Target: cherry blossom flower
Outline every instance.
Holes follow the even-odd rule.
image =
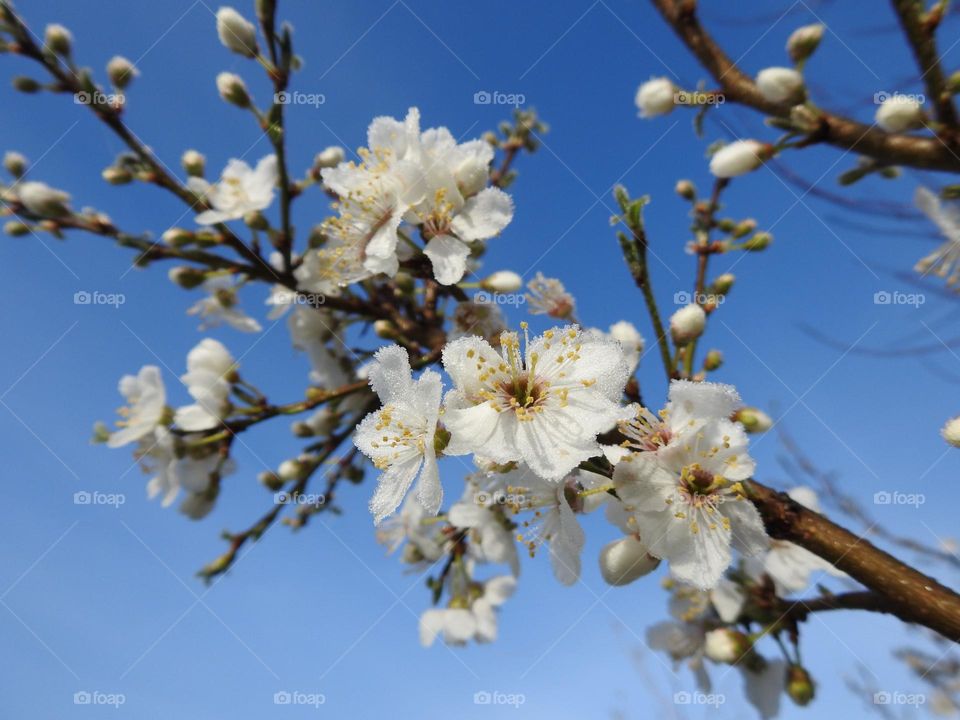
[[[106,445],[111,448],[117,448],[151,435],[160,423],[166,411],[166,394],[159,367],[148,365],[141,368],[136,376],[126,375],[121,378],[118,391],[126,398],[128,404],[118,412],[124,418],[116,423],[120,429],[110,434]]]
[[[469,595],[456,595],[449,607],[429,609],[422,614],[420,621],[420,637],[422,645],[429,648],[440,634],[447,645],[464,645],[471,639],[481,643],[495,641],[497,634],[497,622],[496,610],[515,592],[516,580],[511,576],[497,576],[476,587],[475,592],[480,595],[472,600]]]
[[[544,314],[559,319],[568,319],[572,317],[575,311],[575,299],[565,288],[559,279],[546,277],[539,271],[534,278],[528,283],[528,293],[524,296],[529,304],[529,312],[534,315]]]
[[[246,314],[243,310],[239,308],[236,287],[232,279],[228,276],[220,275],[208,279],[203,283],[203,287],[209,295],[201,299],[187,310],[187,315],[196,315],[201,319],[200,330],[204,330],[225,324],[241,332],[259,332],[263,329],[258,321]]]
[[[465,337],[448,344],[443,351],[443,364],[456,386],[445,397],[444,426],[453,434],[445,453],[456,455],[475,453],[499,463],[523,460],[540,477],[558,482],[583,460],[602,454],[596,436],[630,413],[618,404],[629,372],[618,345],[613,341],[582,333],[577,326],[557,327],[528,343],[523,353],[516,333],[503,333],[500,354],[482,338]]]
[[[367,416],[357,428],[354,439],[357,448],[371,459],[376,467],[383,472],[369,506],[376,525],[396,510],[417,477],[417,497],[428,513],[434,515],[438,512],[442,498],[434,441],[440,409],[442,386],[439,374],[428,369],[414,382],[406,350],[397,345],[379,349],[369,374],[370,384],[383,403],[383,407]]]
[[[187,373],[180,377],[196,403],[176,409],[174,423],[183,430],[190,432],[208,430],[217,426],[226,415],[230,408],[229,396],[232,384],[230,378],[235,371],[236,364],[228,350],[218,341],[206,338],[189,352],[187,358]]]
[[[925,275],[931,273],[939,277],[947,278],[947,286],[954,287],[960,284],[960,206],[953,203],[942,203],[935,193],[923,187],[918,187],[914,195],[915,204],[939,229],[946,241],[931,253],[916,263],[915,270]]]
[[[263,210],[272,203],[278,176],[277,159],[275,155],[270,155],[261,159],[254,170],[243,160],[231,159],[224,170],[218,183],[212,184],[202,178],[193,176],[188,179],[188,188],[205,200],[212,207],[196,216],[195,221],[201,225],[211,225],[241,218],[248,213]]]
[[[674,97],[677,91],[673,83],[666,77],[651,78],[639,86],[635,98],[635,103],[639,111],[639,117],[646,119],[670,113],[675,107]]]

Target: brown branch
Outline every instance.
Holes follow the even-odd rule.
[[[954,138],[947,142],[942,137],[922,137],[899,133],[888,133],[858,121],[820,110],[821,127],[815,132],[816,140],[875,159],[883,163],[939,171],[960,172],[960,158]],[[688,48],[720,86],[726,100],[746,105],[767,115],[782,118],[790,117],[790,105],[773,103],[765,99],[751,78],[743,73],[703,27],[696,16],[695,3],[690,0],[650,0]]]
[[[892,4],[900,22],[902,28],[922,73],[921,77],[935,109],[937,120],[951,128],[956,128],[957,124],[956,110],[950,93],[947,89],[946,79],[941,64],[934,33],[942,17],[942,10],[939,4],[928,14],[924,12],[924,3],[917,0],[892,0]]]
[[[889,612],[906,622],[920,624],[955,642],[960,642],[960,596],[935,580],[908,566],[864,539],[835,524],[823,516],[804,507],[786,495],[751,480],[747,485],[748,495],[762,515],[768,533],[771,537],[794,542],[829,562],[884,599],[884,612]]]
[[[789,606],[784,612],[785,617],[795,621],[805,621],[811,613],[835,610],[861,610],[882,613],[896,614],[888,600],[880,594],[870,591],[855,591],[838,594],[829,594],[814,598],[798,600],[788,600]]]

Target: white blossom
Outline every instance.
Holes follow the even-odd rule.
[[[207,297],[202,298],[187,310],[187,315],[196,315],[201,319],[200,330],[204,330],[225,324],[241,332],[259,332],[263,329],[258,321],[248,315],[239,307],[236,288],[230,276],[219,275],[208,279],[203,284],[203,289],[208,293]]]
[[[202,178],[193,176],[188,179],[188,187],[206,201],[212,207],[197,215],[195,219],[198,224],[211,225],[241,218],[249,212],[265,210],[272,202],[278,177],[277,160],[276,155],[268,155],[261,159],[254,170],[243,160],[231,159],[224,170],[218,183],[212,184]]]
[[[631,374],[636,371],[645,347],[645,341],[643,337],[633,324],[626,320],[622,320],[610,326],[608,333],[610,337],[617,341],[620,345],[627,363],[630,369]]]
[[[947,443],[955,447],[960,447],[960,417],[955,417],[948,420],[943,427],[940,434]]]
[[[55,189],[40,181],[26,181],[16,186],[16,193],[21,203],[31,212],[40,216],[58,217],[70,213],[69,204],[71,198],[68,193]]]
[[[884,98],[875,114],[875,123],[888,132],[897,133],[906,131],[921,125],[924,117],[921,100],[912,96],[898,94],[894,94]]]
[[[232,51],[250,58],[256,57],[259,51],[257,43],[255,26],[232,7],[220,7],[216,14],[217,33],[222,44]]]
[[[520,275],[512,271],[506,270],[502,270],[493,273],[485,278],[481,283],[482,288],[491,292],[500,293],[513,293],[520,289],[523,285],[523,281]]]
[[[559,481],[583,460],[602,453],[595,437],[626,415],[619,401],[629,372],[617,345],[612,341],[584,334],[577,326],[555,327],[529,343],[523,353],[516,333],[503,333],[500,354],[481,338],[465,337],[448,344],[443,351],[443,364],[456,386],[445,397],[444,425],[452,434],[446,453],[456,455],[476,453],[499,463],[523,460],[542,478]]]
[[[230,407],[229,396],[232,385],[230,377],[235,371],[236,364],[229,352],[221,343],[210,338],[205,338],[187,354],[187,373],[180,378],[196,402],[194,404],[178,408],[175,414],[174,422],[181,429],[190,432],[208,430],[217,426],[226,415]]]
[[[418,477],[417,498],[427,511],[435,516],[443,499],[434,443],[442,391],[441,379],[438,373],[428,369],[414,382],[406,349],[391,345],[378,351],[369,375],[371,387],[381,399],[383,407],[367,416],[357,428],[354,439],[357,448],[371,459],[382,473],[369,507],[377,524],[397,509],[411,486]]]
[[[677,90],[673,83],[666,77],[651,78],[639,86],[635,99],[635,103],[639,111],[639,118],[650,118],[670,113],[675,107],[674,97]]]
[[[311,367],[309,377],[312,382],[323,388],[333,389],[343,386],[352,379],[346,369],[343,355],[335,349],[342,342],[337,338],[338,323],[326,310],[297,305],[289,316],[287,322],[293,346],[307,354]]]
[[[480,595],[472,601],[468,598],[458,597],[455,605],[445,608],[431,609],[424,612],[420,620],[420,637],[422,645],[427,647],[433,644],[439,634],[448,645],[465,645],[470,639],[480,642],[492,642],[497,637],[497,625],[496,610],[515,592],[516,580],[511,576],[498,576],[487,581],[478,588]]]
[[[452,326],[448,333],[448,340],[454,340],[467,336],[479,336],[495,347],[499,346],[501,334],[507,330],[506,320],[499,306],[491,303],[482,303],[474,300],[458,303],[452,317]]]
[[[575,308],[575,299],[565,288],[559,279],[545,277],[540,271],[528,284],[528,293],[525,297],[530,306],[529,313],[536,315],[544,314],[559,319],[567,319],[573,316]]]
[[[915,192],[915,204],[937,227],[945,238],[945,242],[915,265],[915,270],[923,274],[932,273],[939,277],[947,278],[947,285],[953,287],[960,284],[960,206],[954,203],[943,203],[937,195],[924,187],[918,187]]]
[[[690,303],[676,311],[669,320],[669,325],[672,338],[677,345],[684,345],[700,337],[704,331],[706,323],[706,314],[703,308],[697,303]]]
[[[148,365],[141,368],[136,376],[126,375],[121,378],[119,385],[119,391],[129,403],[119,411],[124,420],[116,422],[120,429],[110,434],[107,445],[112,448],[120,447],[151,434],[160,423],[166,409],[166,394],[159,367]]]
[[[655,570],[660,565],[660,560],[650,555],[648,549],[636,535],[629,535],[606,544],[600,553],[599,562],[602,577],[609,584],[615,586],[621,586],[629,584]]]

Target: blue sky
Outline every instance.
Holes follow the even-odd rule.
[[[245,437],[215,512],[198,524],[145,499],[145,479],[127,454],[89,445],[90,427],[120,405],[116,380],[146,363],[161,365],[175,403],[187,399],[175,380],[199,335],[184,311],[198,296],[171,287],[163,267],[131,271],[129,254],[98,238],[76,235],[63,242],[45,236],[0,242],[0,277],[8,299],[0,324],[9,351],[0,355],[5,521],[0,532],[0,690],[10,717],[341,717],[401,711],[419,716],[642,717],[652,705],[671,717],[673,691],[692,688],[691,678],[642,648],[644,629],[666,616],[664,593],[653,577],[624,589],[604,587],[593,559],[613,530],[590,518],[583,582],[571,589],[556,585],[543,558],[525,564],[518,594],[501,612],[501,637],[495,645],[455,650],[419,647],[415,622],[429,601],[425,587],[376,545],[366,507],[370,484],[343,491],[344,516],[321,516],[299,535],[277,526],[210,589],[192,574],[223,549],[219,531],[247,527],[271,502],[255,475],[297,451],[284,421]],[[598,327],[628,318],[653,337],[609,225],[615,182],[653,198],[646,215],[654,254],[654,283],[664,308],[693,281],[684,204],[671,190],[681,176],[709,187],[704,151],[711,140],[740,136],[775,137],[754,114],[729,106],[710,117],[703,140],[694,137],[688,112],[640,122],[632,102],[638,82],[663,73],[690,87],[702,74],[651,8],[625,0],[466,4],[375,0],[362,3],[281,3],[307,65],[294,81],[301,92],[324,94],[323,105],[290,108],[290,153],[296,174],[327,144],[361,145],[370,118],[420,106],[425,126],[447,125],[457,137],[476,137],[510,113],[510,107],[474,104],[478,90],[523,94],[552,127],[539,153],[518,160],[515,221],[490,247],[486,268],[560,276],[577,298],[581,320]],[[957,413],[958,356],[947,350],[926,359],[870,357],[812,341],[802,328],[809,325],[849,346],[887,349],[950,342],[951,309],[936,282],[926,283],[922,307],[875,305],[875,292],[917,290],[897,276],[933,247],[927,224],[846,213],[766,168],[732,185],[725,200],[732,216],[754,216],[776,239],[763,255],[719,257],[715,272],[735,266],[738,282],[704,342],[725,352],[726,362],[716,379],[736,384],[748,402],[768,409],[889,528],[932,544],[956,531],[952,502],[960,456],[937,436],[944,419]],[[232,156],[256,160],[269,150],[250,118],[219,100],[213,78],[221,69],[242,73],[258,101],[269,96],[255,66],[218,45],[212,3],[22,0],[20,9],[36,29],[57,20],[74,31],[79,62],[100,69],[114,53],[133,58],[142,73],[129,91],[126,122],[172,168],[188,146],[204,151],[214,173]],[[885,5],[866,18],[849,3],[770,3],[761,21],[746,21],[720,3],[704,2],[703,18],[748,73],[786,61],[782,46],[793,27],[822,19],[831,29],[807,71],[814,99],[869,121],[877,90],[917,91],[912,66]],[[192,223],[176,200],[149,186],[108,187],[98,176],[122,145],[68,97],[18,95],[0,83],[0,138],[36,162],[30,176],[71,191],[76,205],[101,208],[127,231],[154,230]],[[893,691],[916,687],[889,658],[889,649],[908,636],[891,618],[838,614],[814,618],[804,629],[804,657],[820,684],[814,712],[858,712],[862,703],[844,688],[842,678],[866,660],[875,686]],[[293,352],[284,326],[254,338],[229,331],[212,333],[242,358],[242,371],[277,401],[297,399],[306,380],[306,360]],[[838,191],[834,178],[855,161],[835,150],[818,148],[782,159],[821,190]],[[897,182],[866,180],[845,196],[907,204],[917,182],[937,182],[910,172]],[[719,711],[694,707],[687,717],[741,717],[740,679],[720,672],[714,675],[728,702]],[[761,479],[786,483],[775,436],[754,442]],[[639,371],[646,399],[656,406],[666,394],[655,353],[647,355]],[[296,225],[306,229],[328,212],[323,196],[313,191],[297,202]],[[72,695],[80,690],[124,694],[123,708],[76,707]],[[920,508],[871,505],[872,494],[881,490],[923,493]],[[275,707],[278,690],[325,694],[323,708]],[[120,508],[75,506],[73,494],[82,490],[124,494]],[[474,692],[523,693],[523,708],[474,706]],[[81,290],[124,293],[119,309],[73,304]],[[4,77],[32,71],[21,59],[0,57]],[[460,467],[452,464],[444,480],[456,494]],[[244,303],[259,314],[262,297],[250,292]],[[784,718],[805,713],[785,704]]]

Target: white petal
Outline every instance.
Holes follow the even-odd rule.
[[[443,285],[450,285],[460,281],[466,270],[466,261],[470,253],[470,248],[464,243],[451,235],[439,235],[431,239],[424,248],[424,254],[430,258],[436,280]]]
[[[500,233],[511,222],[513,215],[513,203],[510,196],[498,188],[491,187],[483,190],[467,201],[463,208],[452,221],[452,229],[463,240],[472,241],[490,238]]]

